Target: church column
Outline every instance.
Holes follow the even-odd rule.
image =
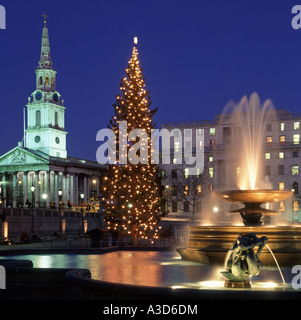
[[[5,173],[3,173],[2,178],[2,187],[1,191],[2,201],[2,206],[5,207],[7,206],[6,198],[7,198],[6,177]]]
[[[79,197],[78,182],[78,175],[77,172],[74,176],[74,191],[73,189],[74,199],[75,205],[78,206],[79,204]]]
[[[73,205],[74,203],[74,174],[69,174],[69,196],[70,200],[69,198],[71,204]]]
[[[58,193],[59,187],[59,176],[58,172],[54,172],[54,191],[55,205],[58,210],[59,206],[59,197]]]
[[[37,206],[37,208],[41,207],[39,206],[40,202],[39,204],[40,198],[40,193],[39,176],[39,171],[35,171],[34,176],[34,180],[35,194],[33,202],[34,200],[34,205],[35,209]]]
[[[13,207],[16,207],[17,205],[17,173],[15,172],[12,173],[13,177],[12,189],[13,195]]]
[[[88,192],[88,188],[87,177],[88,176],[84,175],[83,180],[83,187],[84,199],[87,204],[89,201]]]
[[[25,206],[25,205],[28,199],[28,172],[25,171],[23,174],[23,198],[24,208]]]
[[[46,171],[45,174],[45,185],[46,189],[45,187],[45,192],[47,196],[46,201],[46,208],[49,208],[50,207],[51,195],[51,186],[50,182],[51,180],[51,176],[50,171]]]

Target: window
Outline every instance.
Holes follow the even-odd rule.
[[[177,212],[177,203],[178,202],[174,201],[172,203],[172,212]]]
[[[203,148],[203,142],[201,139],[199,142],[199,150],[202,150]]]
[[[40,85],[44,84],[43,83],[43,78],[44,77],[40,76]]]
[[[269,160],[271,158],[271,154],[269,153],[265,153],[265,159]]]
[[[272,137],[270,136],[269,135],[266,139],[266,143],[268,144],[272,144]]]
[[[278,156],[279,156],[280,159],[283,159],[284,157],[284,152],[279,152]]]
[[[184,129],[185,137],[191,137],[192,131],[192,129]]]
[[[174,145],[175,152],[179,152],[180,148],[180,142],[176,141],[175,140]]]
[[[284,165],[278,165],[278,175],[284,175]]]
[[[48,85],[49,85],[49,77],[47,75],[45,78],[45,84]]]
[[[294,212],[298,212],[299,210],[299,201],[295,200],[294,202],[293,200],[293,210]]]
[[[213,148],[215,145],[215,140],[213,139],[211,140],[210,141],[210,148]]]
[[[270,176],[270,167],[271,166],[267,165],[265,166],[264,167],[264,175],[266,176]]]
[[[209,168],[209,177],[212,178],[214,177],[214,169],[213,168]]]
[[[36,127],[40,127],[41,125],[41,112],[42,111],[38,110],[36,112],[36,120],[35,118],[36,122]]]
[[[279,190],[284,190],[284,182],[279,182],[278,186]]]
[[[266,131],[272,131],[272,125],[271,124],[267,124],[266,127]]]
[[[55,117],[55,126],[58,126],[58,112],[55,112],[54,119]]]
[[[293,159],[294,158],[298,158],[299,156],[299,152],[297,151],[293,151],[292,154]]]
[[[172,178],[176,179],[177,177],[177,170],[176,169],[172,169]]]
[[[54,86],[54,78],[52,76],[51,81],[51,85]]]
[[[190,150],[191,148],[191,141],[186,141],[185,144],[185,148],[186,150]]]
[[[282,211],[281,212],[285,211],[284,201],[281,201],[279,205],[279,207],[278,211]]]
[[[188,201],[184,201],[184,212],[189,212],[189,202]]]
[[[198,129],[198,134],[199,136],[203,136],[204,132],[204,129]]]
[[[241,168],[240,167],[236,167],[236,175],[239,176],[241,172]]]
[[[213,156],[209,156],[209,162],[213,162],[214,159]]]
[[[299,144],[300,142],[300,134],[294,134],[293,137],[293,144]]]
[[[172,187],[172,196],[177,196],[177,187],[178,186],[174,185]]]
[[[209,131],[209,135],[215,135],[216,131],[216,129],[214,128],[210,128]]]
[[[189,194],[189,186],[187,185],[185,185],[184,189],[184,193],[187,197]]]
[[[185,168],[184,171],[184,177],[187,179],[189,176],[189,168]]]
[[[202,186],[201,185],[197,185],[197,193],[201,193],[202,191]]]
[[[285,123],[280,123],[280,131],[284,131],[285,129]]]
[[[286,137],[283,135],[279,137],[279,140],[281,145],[285,145]]]
[[[165,177],[165,170],[161,170],[161,178],[164,179]]]
[[[292,175],[298,175],[299,173],[299,166],[297,165],[292,165]]]
[[[293,129],[295,130],[299,130],[300,126],[300,122],[294,122],[293,125]]]

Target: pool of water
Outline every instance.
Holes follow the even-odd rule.
[[[0,255],[0,259],[24,259],[33,261],[34,267],[41,268],[84,268],[90,270],[92,279],[120,283],[153,286],[192,287],[204,285],[209,286],[223,286],[224,279],[219,274],[223,267],[215,266],[202,265],[195,262],[183,261],[177,252],[139,251],[118,251],[104,254],[64,254],[18,255],[6,257]],[[277,268],[263,268],[258,276],[253,278],[253,282],[266,283],[272,287],[272,282],[281,285],[282,281]],[[286,283],[290,284],[293,276],[289,268],[282,269]]]

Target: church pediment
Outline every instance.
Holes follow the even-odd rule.
[[[15,147],[15,148],[11,150],[2,156],[0,158],[0,172],[14,170],[14,168],[18,167],[20,171],[23,166],[25,171],[27,169],[25,168],[31,169],[31,167],[38,166],[42,166],[49,165],[49,160],[46,159],[27,150],[20,147]]]

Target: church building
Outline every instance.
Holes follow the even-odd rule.
[[[44,15],[44,26],[42,36],[41,56],[36,71],[36,88],[29,98],[26,107],[26,128],[23,142],[19,142],[17,146],[0,157],[0,201],[2,207],[13,207],[52,208],[58,209],[70,203],[74,206],[79,206],[83,204],[92,204],[98,200],[101,178],[106,167],[93,161],[75,158],[68,156],[67,149],[65,125],[65,105],[61,95],[56,88],[56,80],[57,72],[53,66],[50,50],[49,34]]]

